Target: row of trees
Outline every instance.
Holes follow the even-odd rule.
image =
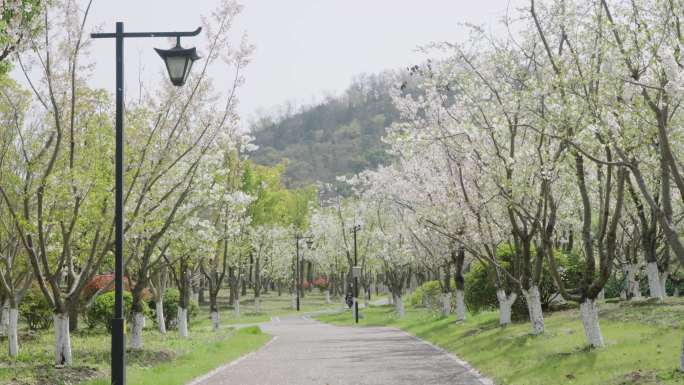
[[[388,129],[386,137],[394,163],[351,179],[357,198],[314,216],[313,224],[348,250],[345,221],[364,224],[364,263],[390,290],[401,314],[401,294],[411,276],[431,271],[444,282],[445,304],[451,304],[450,293],[455,292],[457,318],[465,318],[463,272],[473,261],[493,272],[489,278],[497,290],[501,326],[511,322],[511,307],[522,298],[527,308],[533,334],[545,333],[541,286],[551,277],[554,291],[566,301],[578,303],[588,345],[599,348],[605,344],[599,325],[598,300],[609,280],[624,276],[626,297],[641,297],[637,272],[646,272],[649,297],[665,299],[667,282],[673,283],[684,259],[681,219],[684,209],[684,187],[681,164],[683,72],[681,17],[684,3],[679,1],[593,1],[551,0],[540,4],[533,0],[503,21],[509,32],[506,38],[491,36],[475,26],[465,44],[438,43],[425,48],[439,57],[398,75],[394,99],[402,118]],[[501,251],[504,247],[513,252],[503,259]],[[565,262],[570,258],[577,261],[570,270]]]
[[[179,290],[177,324],[180,336],[188,336],[188,309],[199,282],[206,286],[214,328],[219,329],[219,290],[227,285],[238,312],[240,291],[249,285],[254,291],[258,310],[260,294],[264,288],[292,285],[293,230],[306,227],[308,208],[315,200],[314,189],[288,190],[281,183],[284,166],[260,167],[249,161],[253,138],[240,131],[236,107],[243,74],[253,49],[244,37],[235,41],[231,29],[242,8],[235,1],[225,0],[205,21],[204,60],[183,89],[161,84],[137,100],[126,100],[125,257],[127,288],[131,293],[130,347],[142,349],[146,307],[151,293],[160,332],[165,333],[164,294],[171,285]],[[101,294],[112,289],[111,281],[86,294],[93,286],[93,277],[109,273],[113,265],[113,113],[110,92],[88,86],[94,65],[87,51],[91,43],[85,25],[94,2],[69,0],[51,1],[17,0],[3,2],[0,38],[0,60],[9,69],[0,73],[0,306],[0,323],[8,336],[10,357],[19,352],[18,329],[20,303],[27,293],[43,297],[54,314],[55,363],[68,366],[72,360],[70,332],[78,328],[78,319]],[[208,75],[212,67],[234,74],[231,84],[218,84]]]

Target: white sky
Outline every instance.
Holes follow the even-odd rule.
[[[345,89],[354,75],[404,67],[421,62],[424,58],[414,51],[416,47],[434,41],[460,41],[465,31],[458,23],[469,22],[494,28],[509,6],[525,4],[524,0],[241,0],[245,8],[235,27],[235,38],[245,31],[256,48],[252,63],[245,73],[246,83],[240,93],[240,112],[245,121],[260,108],[270,109],[287,101],[309,103],[327,93],[336,93]],[[90,29],[100,24],[105,32],[113,31],[115,21],[124,21],[126,31],[173,30],[192,30],[200,25],[200,15],[209,13],[220,0],[95,0],[89,21]],[[159,80],[163,65],[151,48],[170,46],[166,40],[142,40],[128,39],[126,45],[126,82],[128,97],[137,96],[140,62],[144,81],[153,86]],[[94,85],[114,89],[114,41],[100,40],[94,42],[91,51],[96,62],[93,78]],[[228,76],[216,71],[217,84],[229,84]],[[184,39],[184,46],[194,46],[190,39]]]

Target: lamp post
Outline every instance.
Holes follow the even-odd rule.
[[[296,288],[296,310],[300,312],[300,299],[302,286],[303,276],[302,260],[300,258],[300,240],[305,239],[307,244],[307,248],[311,249],[313,244],[313,236],[303,236],[299,233],[295,233],[296,253],[296,265],[295,269],[296,280],[295,284]]]
[[[358,265],[357,252],[357,233],[361,228],[360,224],[353,227],[354,251],[354,266],[352,269],[352,273],[354,280],[354,303],[355,323],[359,324],[358,323],[359,318],[358,305],[358,298],[359,294],[358,281],[361,270]]]
[[[182,86],[186,81],[193,63],[199,59],[195,48],[187,49],[180,48],[180,37],[187,36],[196,36],[201,32],[201,28],[190,32],[124,32],[124,26],[123,22],[117,22],[115,33],[95,33],[90,36],[95,39],[115,39],[116,43],[116,106],[115,123],[116,139],[115,162],[115,291],[114,317],[112,321],[111,362],[111,385],[125,385],[125,324],[123,306],[123,279],[124,269],[123,256],[124,234],[124,198],[123,193],[124,151],[124,39],[131,38],[176,37],[177,41],[176,47],[169,50],[156,50],[165,62],[171,81],[175,86]]]

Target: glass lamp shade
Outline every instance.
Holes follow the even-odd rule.
[[[188,78],[191,69],[194,62],[200,58],[197,54],[196,48],[184,49],[178,43],[175,47],[168,50],[159,49],[155,48],[155,50],[164,61],[171,81],[176,86],[183,86]]]

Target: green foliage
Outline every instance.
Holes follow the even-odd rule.
[[[416,307],[424,307],[434,309],[438,309],[440,306],[440,297],[442,293],[442,290],[440,282],[435,280],[436,281],[428,281],[419,286],[411,295],[409,299],[410,305]]]
[[[99,326],[104,326],[109,331],[111,331],[111,321],[114,316],[115,293],[111,291],[100,295],[94,300],[90,308],[87,309],[86,314],[86,322],[89,328],[93,329]],[[132,296],[130,292],[124,291],[123,295],[124,305],[124,312],[125,316],[130,315],[132,300]]]
[[[496,294],[496,288],[494,284],[494,271],[478,261],[471,264],[470,271],[465,274],[465,290],[464,297],[466,305],[470,312],[476,313],[497,308],[498,304]]]
[[[53,321],[53,310],[50,304],[41,291],[37,286],[33,286],[27,293],[19,305],[19,310],[20,314],[25,320],[30,330],[41,330],[48,329],[51,325]]]

